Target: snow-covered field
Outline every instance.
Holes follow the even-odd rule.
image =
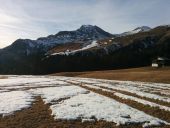
[[[144,83],[140,82],[122,81],[107,80],[95,79],[70,77],[48,76],[16,76],[13,75],[5,77],[5,79],[0,79],[0,115],[6,116],[15,112],[31,106],[34,101],[36,96],[41,96],[45,103],[49,104],[55,119],[72,120],[81,119],[82,122],[89,121],[102,120],[116,123],[117,125],[124,124],[132,124],[137,123],[142,124],[144,128],[151,125],[158,126],[164,124],[169,125],[170,122],[165,121],[144,112],[135,108],[130,107],[128,104],[121,103],[115,99],[104,96],[81,87],[78,85],[95,89],[99,89],[102,91],[112,93],[116,96],[126,100],[130,100],[138,102],[144,105],[148,105],[151,107],[157,107],[161,110],[165,111],[170,112],[170,107],[144,99],[141,97],[157,100],[163,102],[170,103],[170,84]],[[124,94],[121,91],[127,92],[135,95],[140,97],[136,97],[132,95]]]

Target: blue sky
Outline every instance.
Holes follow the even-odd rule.
[[[83,24],[89,24],[96,25],[107,31],[111,33],[119,33],[133,29],[139,26],[146,25],[152,27],[159,25],[170,24],[170,0],[0,0],[0,48],[4,47],[10,44],[19,38],[24,38],[35,39],[42,36],[46,36],[50,34],[54,34],[62,30],[74,30],[78,28]]]

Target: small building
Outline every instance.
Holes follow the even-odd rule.
[[[170,59],[162,57],[158,57],[158,58],[153,60],[152,63],[152,67],[156,68],[160,67],[169,66],[170,64]]]

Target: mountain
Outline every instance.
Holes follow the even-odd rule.
[[[36,73],[37,69],[35,65],[37,65],[42,58],[56,47],[60,45],[61,45],[66,48],[66,46],[71,44],[71,45],[75,44],[76,45],[81,45],[81,47],[84,47],[95,41],[102,39],[110,38],[114,36],[113,35],[103,30],[97,26],[87,25],[82,25],[79,29],[72,31],[61,31],[54,35],[50,35],[46,37],[42,37],[37,39],[38,40],[23,39],[19,39],[17,40],[9,46],[5,48],[0,51],[0,72],[6,73],[15,72],[26,72],[30,74],[33,72]]]
[[[54,35],[50,35],[47,37],[40,38],[36,40],[37,44],[42,45],[46,47],[50,47],[50,48],[55,46],[57,44],[61,44],[73,42],[79,42],[81,41],[90,42],[94,40],[98,40],[108,38],[113,36],[113,35],[107,32],[106,32],[97,26],[87,25],[82,25],[80,28],[74,31],[62,31]]]
[[[150,66],[152,62],[152,60],[160,56],[168,58],[170,58],[170,26],[159,26],[157,27],[152,29],[148,31],[143,32],[139,32],[135,34],[107,39],[100,40],[96,42],[99,46],[85,50],[81,50],[73,54],[58,54],[49,56],[43,60],[43,64],[42,66],[44,70],[44,74],[48,72],[49,73],[59,72],[66,71],[77,71],[98,70],[117,69],[124,68],[137,67],[146,66]]]
[[[72,42],[79,43],[86,43],[88,44],[95,40],[98,40],[113,37],[113,35],[107,32],[106,32],[97,26],[87,25],[82,25],[79,29],[72,31],[61,31],[54,35],[50,35],[46,37],[42,37],[37,39],[38,40],[20,39],[17,40],[9,46],[4,49],[4,51],[14,51],[23,54],[33,54],[39,52],[46,52],[50,49],[55,47],[55,46],[59,44],[74,43]]]
[[[123,33],[118,35],[119,37],[124,36],[135,34],[141,32],[146,32],[150,30],[151,30],[151,28],[147,26],[140,26],[142,27],[138,27],[131,31],[125,32]]]
[[[151,28],[147,26],[141,26],[143,27],[138,27],[132,31],[141,32],[145,32],[151,30]]]
[[[96,70],[112,69],[145,66],[150,65],[152,60],[158,56],[170,58],[170,26],[159,26],[155,28],[151,29],[145,26],[137,28],[133,30],[133,34],[121,35],[123,36],[117,35],[116,36],[106,32],[100,28],[96,26],[88,25],[82,25],[79,29],[72,31],[61,31],[54,35],[50,35],[46,37],[38,38],[37,40],[21,39],[16,40],[13,44],[5,48],[0,50],[0,74],[45,74],[64,71],[73,71]]]

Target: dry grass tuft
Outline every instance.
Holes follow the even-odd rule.
[[[9,77],[5,76],[0,76],[0,79],[7,79]]]

